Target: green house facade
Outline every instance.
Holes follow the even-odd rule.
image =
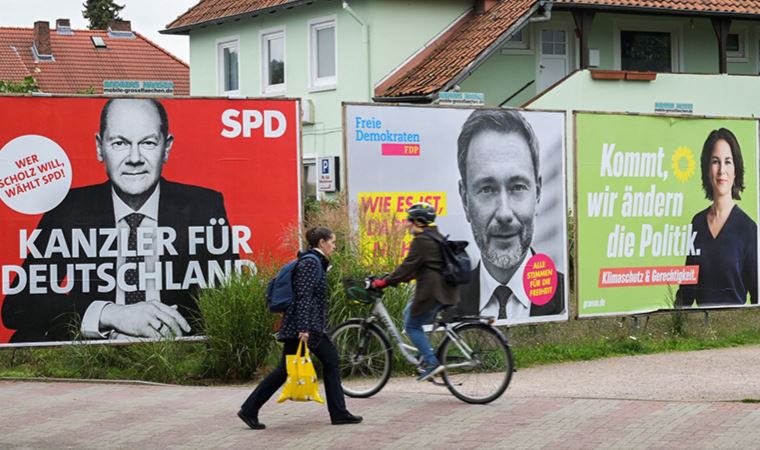
[[[636,95],[659,74],[730,74],[757,77],[760,69],[760,1],[744,0],[740,8],[728,0],[703,1],[617,0],[546,1],[528,0],[310,0],[203,0],[168,25],[164,33],[189,35],[191,96],[298,97],[302,99],[304,193],[316,197],[316,160],[322,156],[343,156],[341,102],[437,103],[441,92],[476,93],[486,106],[520,107],[527,104],[547,106],[536,100],[571,78],[576,71],[588,69],[592,79],[639,80],[631,95]],[[588,82],[583,95],[595,95],[594,83]],[[630,83],[617,83],[623,99]],[[716,79],[716,88],[734,78]]]

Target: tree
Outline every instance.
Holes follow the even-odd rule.
[[[110,21],[120,19],[119,13],[124,7],[124,5],[119,5],[114,2],[114,0],[87,0],[82,6],[85,8],[83,12],[84,18],[88,19],[90,23],[88,29],[102,30],[106,30]]]
[[[0,80],[0,93],[24,93],[37,92],[40,90],[38,85],[35,79],[31,76],[26,76],[23,80],[19,82],[9,81]]]

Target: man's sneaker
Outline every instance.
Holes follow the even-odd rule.
[[[443,371],[446,368],[441,364],[434,366],[429,366],[418,376],[417,381],[425,381],[429,379],[435,375]]]

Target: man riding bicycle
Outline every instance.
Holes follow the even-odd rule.
[[[404,328],[407,334],[422,356],[422,372],[416,380],[424,381],[441,372],[444,368],[437,359],[432,349],[428,338],[423,329],[424,325],[431,322],[439,310],[445,305],[456,305],[460,300],[459,287],[446,282],[441,272],[444,266],[444,259],[439,242],[443,237],[434,223],[436,216],[435,209],[429,203],[415,203],[407,210],[409,231],[414,235],[408,255],[392,274],[384,278],[374,279],[371,287],[379,289],[416,279],[415,293],[404,311]]]

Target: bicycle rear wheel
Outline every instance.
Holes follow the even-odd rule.
[[[392,350],[388,339],[381,329],[373,324],[366,324],[360,319],[346,321],[338,326],[332,331],[332,340],[337,350],[341,375],[342,386],[345,394],[351,397],[365,398],[374,395],[382,389],[390,377],[392,366]]]
[[[454,329],[462,341],[456,342],[447,336],[442,342],[438,350],[439,360],[447,368],[443,373],[443,379],[451,393],[461,400],[469,403],[482,404],[489,403],[502,395],[510,383],[513,370],[513,360],[511,351],[504,337],[493,328],[482,324],[463,324]],[[467,352],[471,352],[471,358],[467,358]]]

